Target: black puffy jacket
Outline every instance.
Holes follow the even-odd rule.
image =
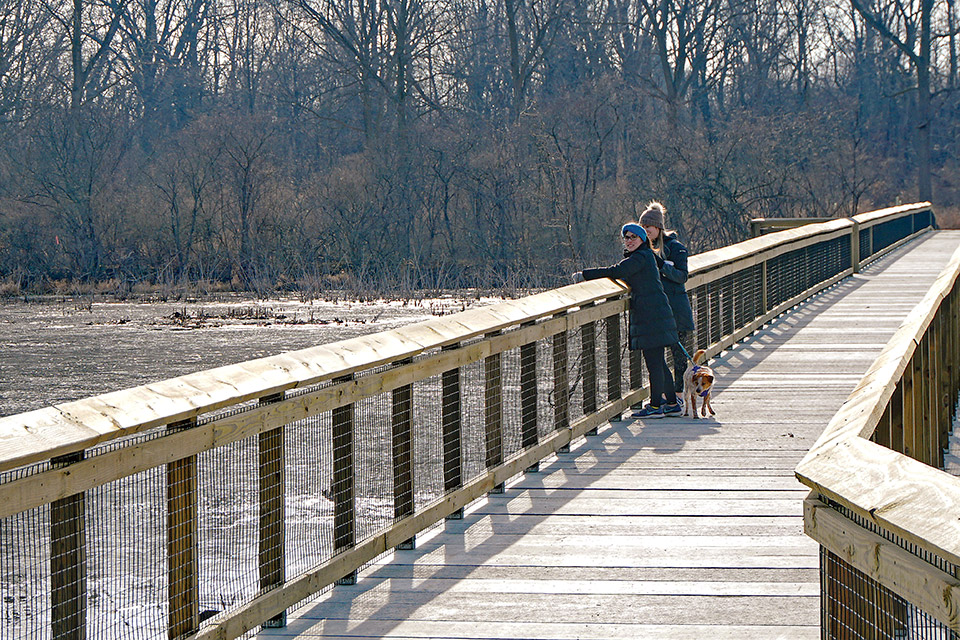
[[[660,255],[662,262],[658,260],[660,274],[664,290],[668,298],[677,326],[677,331],[693,331],[695,327],[691,306],[686,292],[685,283],[688,278],[688,250],[677,238],[675,232],[663,235],[664,240]]]
[[[607,277],[624,281],[631,288],[631,295],[629,319],[629,349],[634,350],[671,345],[679,341],[673,314],[661,282],[655,257],[648,244],[644,244],[634,252],[625,254],[625,259],[613,266],[582,270],[583,277],[587,280],[597,279]]]

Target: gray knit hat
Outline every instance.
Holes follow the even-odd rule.
[[[664,220],[665,208],[658,202],[654,201],[649,203],[644,211],[639,218],[639,223],[643,226],[651,226],[660,229],[664,229]]]

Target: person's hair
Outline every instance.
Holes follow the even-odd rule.
[[[648,240],[651,247],[657,254],[661,253],[664,242],[664,234],[669,233],[665,228],[665,222],[666,210],[663,204],[657,201],[650,201],[638,216],[640,224],[643,225],[644,217],[648,217],[648,222],[653,223],[645,226],[654,226],[658,228],[659,232],[655,240]],[[640,209],[639,203],[636,208]]]

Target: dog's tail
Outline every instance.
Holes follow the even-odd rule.
[[[704,358],[705,354],[706,353],[704,349],[698,349],[694,354],[692,360],[694,365],[699,365]]]

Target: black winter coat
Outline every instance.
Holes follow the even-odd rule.
[[[677,331],[693,331],[695,327],[692,311],[685,287],[685,283],[688,278],[688,250],[677,238],[676,233],[670,233],[663,236],[664,241],[658,262],[663,288],[668,298],[677,326]]]
[[[629,318],[629,349],[634,350],[668,346],[678,342],[676,324],[659,276],[656,259],[648,244],[644,244],[634,252],[627,254],[621,262],[612,266],[583,270],[582,274],[585,280],[597,279],[607,277],[624,281],[631,288],[631,296]]]

